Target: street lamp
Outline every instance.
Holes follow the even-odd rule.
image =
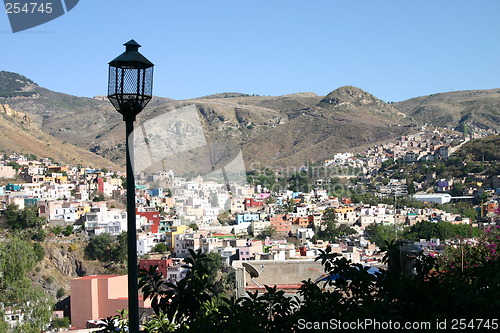
[[[126,125],[126,163],[127,185],[127,217],[128,267],[128,291],[129,313],[129,332],[139,333],[138,273],[136,231],[135,190],[135,179],[132,166],[133,157],[129,143],[133,141],[132,136],[136,116],[140,113],[152,98],[153,64],[138,51],[140,45],[133,39],[123,45],[127,47],[124,52],[109,63],[108,92],[108,98],[118,112],[122,115]]]

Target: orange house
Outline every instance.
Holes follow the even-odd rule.
[[[307,216],[303,216],[305,217],[296,217],[292,218],[292,223],[293,225],[297,225],[301,227],[307,227],[309,224],[309,217]]]
[[[274,217],[270,217],[270,222],[271,226],[275,228],[277,232],[282,233],[287,233],[292,230],[291,229],[291,221],[287,220],[289,219],[288,215],[278,215]]]

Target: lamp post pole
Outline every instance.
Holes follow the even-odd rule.
[[[130,143],[133,139],[134,119],[125,119],[126,131],[126,164],[127,186],[127,236],[128,258],[128,292],[129,314],[129,332],[139,332],[139,313],[138,290],[138,272],[137,259],[136,222],[135,187],[135,177],[133,171],[133,155],[131,151]]]
[[[126,51],[109,63],[108,90],[108,98],[118,112],[122,114],[126,127],[126,162],[127,184],[127,235],[128,257],[128,292],[129,314],[129,333],[139,333],[139,310],[138,287],[138,268],[137,255],[135,197],[135,179],[133,169],[133,134],[135,117],[140,113],[152,98],[153,64],[137,51],[140,46],[136,41],[132,40],[124,44],[126,47]]]

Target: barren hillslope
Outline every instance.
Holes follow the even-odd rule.
[[[414,98],[394,104],[395,108],[422,123],[426,122],[441,127],[450,127],[454,129],[462,130],[465,123],[484,129],[492,129],[500,132],[500,89],[492,89],[488,90],[480,90],[460,91],[436,94]]]
[[[5,152],[13,152],[26,154],[31,152],[41,159],[42,157],[52,158],[56,161],[64,164],[75,165],[80,164],[84,166],[98,167],[102,168],[104,167],[116,170],[122,169],[121,167],[97,155],[83,149],[57,139],[40,130],[36,124],[25,114],[12,110],[9,106],[0,104],[0,151]]]
[[[241,149],[248,168],[251,162],[257,162],[263,165],[280,165],[295,166],[302,165],[305,160],[315,161],[331,157],[334,153],[391,139],[413,130],[411,124],[429,122],[442,126],[456,127],[465,122],[498,129],[499,121],[499,94],[497,90],[447,93],[417,98],[394,104],[388,104],[358,88],[346,86],[337,89],[325,96],[318,96],[313,93],[302,93],[279,96],[256,96],[238,93],[224,93],[181,101],[155,97],[140,115],[136,127],[148,121],[158,121],[163,115],[188,105],[195,105],[205,138],[210,142],[223,145],[228,143],[237,150]],[[54,92],[38,86],[27,78],[15,73],[6,73],[3,79],[0,74],[0,104],[9,104],[15,109],[28,114],[43,131],[57,138],[91,151],[120,165],[124,165],[124,126],[121,117],[105,98],[82,98]],[[178,154],[169,160],[171,166],[183,171],[198,171],[197,155],[206,154],[208,147],[201,147],[189,152]],[[212,161],[217,165],[231,159],[235,152],[231,149],[216,149]],[[163,141],[162,149],[169,150],[170,146]],[[164,122],[163,127],[174,126]],[[2,87],[11,91],[1,91]]]
[[[278,127],[267,131],[265,135],[245,144],[243,150],[252,162],[266,161],[268,165],[296,166],[302,164],[307,160],[315,161],[331,157],[333,153],[352,149],[364,145],[392,139],[412,129],[402,125],[410,123],[406,116],[372,95],[358,88],[352,87],[342,87],[333,91],[310,108],[296,110],[290,114],[290,120]],[[260,161],[252,157],[259,156]]]

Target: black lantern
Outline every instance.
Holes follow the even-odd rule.
[[[129,333],[139,333],[138,271],[136,233],[137,234],[135,200],[135,178],[133,173],[132,148],[134,123],[137,116],[152,98],[153,64],[138,52],[139,44],[132,39],[125,44],[127,50],[109,63],[108,94],[108,98],[116,109],[122,115],[126,125],[126,161],[127,183],[127,236],[128,258],[128,292],[129,314]]]
[[[135,40],[131,40],[124,44],[127,50],[109,63],[108,98],[116,109],[116,110],[122,114],[125,120],[130,119],[135,120],[136,115],[141,112],[152,98],[153,72],[153,64],[138,51],[140,46]]]

